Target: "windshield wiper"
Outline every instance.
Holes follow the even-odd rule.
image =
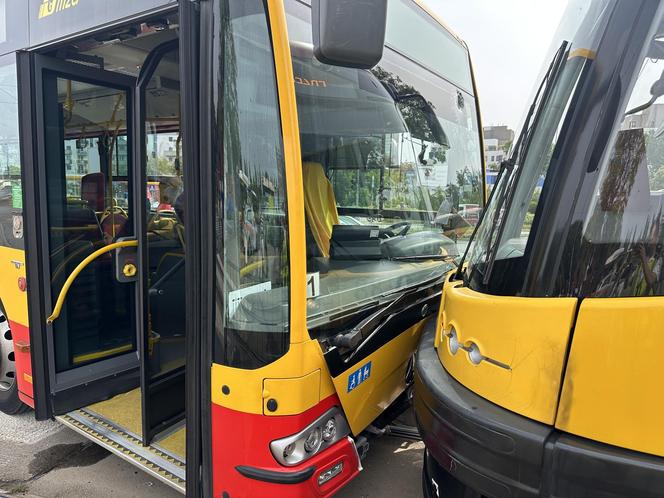
[[[488,261],[491,253],[493,236],[498,225],[499,218],[503,204],[506,198],[506,194],[509,190],[508,184],[511,177],[514,165],[511,159],[506,161],[501,162],[500,169],[496,181],[496,185],[500,187],[495,193],[496,195],[494,215],[491,224],[489,233],[487,239],[487,261]],[[507,179],[501,183],[500,182],[502,178],[505,174],[509,175]],[[485,270],[483,280],[488,280],[488,277],[486,276],[489,272]],[[486,286],[486,281],[484,283]]]
[[[418,255],[391,257],[390,260],[395,261],[402,261],[406,262],[413,261],[423,261],[430,260],[450,262],[456,266],[457,264],[454,256],[437,254],[433,254],[429,255]]]
[[[522,130],[512,151],[511,157],[502,163],[499,178],[507,172],[508,176],[504,183],[504,188],[497,192],[495,202],[496,206],[491,228],[487,241],[486,264],[483,274],[483,285],[488,285],[495,261],[498,248],[505,226],[503,222],[498,223],[501,211],[505,204],[507,212],[511,204],[514,190],[512,187],[518,182],[516,176],[520,176],[520,172],[515,175],[512,174],[516,165],[521,165],[525,156],[533,134],[553,87],[550,83],[556,79],[564,65],[569,43],[564,40],[556,53],[534,97],[523,124]],[[494,242],[492,243],[496,229],[498,230]]]
[[[328,343],[332,346],[346,350],[352,350],[354,355],[357,353],[357,348],[372,334],[376,332],[391,315],[400,313],[410,305],[411,301],[415,302],[434,285],[442,290],[442,283],[444,278],[441,274],[420,283],[416,286],[407,290],[399,291],[389,295],[394,295],[393,299],[363,319],[349,330],[338,334],[329,338]]]
[[[360,344],[367,334],[367,332],[373,330],[382,321],[385,316],[389,315],[409,292],[405,292],[385,306],[379,309],[364,319],[349,331],[344,333],[339,334],[330,338],[329,341],[331,345],[345,349],[354,349]]]
[[[565,55],[567,51],[569,43],[567,41],[563,41],[553,58],[545,75],[539,86],[537,91],[531,104],[523,124],[522,130],[513,149],[510,159],[508,160],[512,165],[519,164],[524,152],[529,144],[531,136],[540,117],[543,106],[550,94],[551,88],[550,82],[556,78],[564,65]]]
[[[503,205],[511,188],[510,182],[514,166],[521,161],[526,144],[529,140],[537,120],[533,118],[538,107],[539,98],[553,76],[557,74],[562,66],[561,62],[566,51],[568,44],[565,40],[556,53],[534,97],[524,121],[521,132],[512,148],[512,153],[509,159],[501,162],[499,171],[496,178],[494,190],[492,191],[486,206],[471,238],[471,242],[477,234],[479,229],[484,223],[484,218],[490,204],[496,205],[488,236],[486,240],[486,257],[487,264],[483,271],[474,266],[474,270],[482,273],[484,286],[488,283],[493,266],[499,238],[502,232],[497,235],[495,246],[492,242]],[[465,272],[463,264],[460,264],[458,277],[467,278],[460,272]],[[469,244],[462,262],[467,258],[471,243]],[[501,179],[506,173],[509,177],[501,184]]]

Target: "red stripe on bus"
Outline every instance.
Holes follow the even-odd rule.
[[[16,372],[15,373],[19,391],[21,400],[34,407],[34,395],[32,379],[32,374],[31,355],[29,349],[30,340],[29,329],[27,326],[8,320],[12,334],[12,338],[15,345],[15,361]],[[17,343],[22,347],[16,347]]]

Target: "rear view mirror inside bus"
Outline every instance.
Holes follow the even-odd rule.
[[[360,3],[356,0],[312,0],[312,31],[315,57],[321,62],[332,65],[368,69],[374,67],[382,58],[386,27],[387,7],[387,0],[364,0]]]

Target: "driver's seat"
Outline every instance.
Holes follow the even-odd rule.
[[[320,163],[312,162],[303,162],[304,204],[308,230],[311,234],[322,256],[328,258],[330,254],[330,243],[333,227],[340,223],[336,204],[335,194],[331,183],[325,174],[324,168]]]

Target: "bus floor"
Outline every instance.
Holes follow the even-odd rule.
[[[141,468],[168,485],[183,493],[185,492],[185,480],[186,430],[184,422],[158,436],[147,446],[142,445],[142,413],[141,392],[139,388],[116,396],[108,400],[90,405],[56,418],[61,422],[82,435],[104,447],[121,458]]]
[[[87,412],[99,415],[105,419],[112,422],[139,439],[142,438],[142,408],[140,387],[131,391],[116,396],[108,400],[91,405],[86,408]],[[176,430],[161,434],[151,444],[164,450],[184,462],[186,453],[186,430],[183,422],[177,426]]]

